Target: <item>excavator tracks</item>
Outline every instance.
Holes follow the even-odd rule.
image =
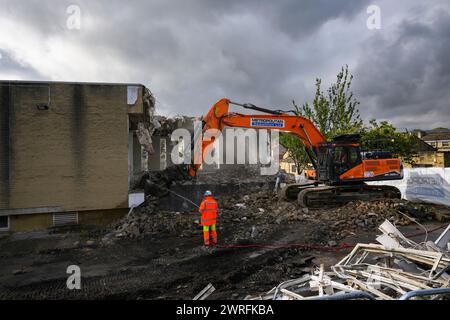
[[[317,182],[310,182],[312,183],[296,184],[289,184],[280,190],[279,196],[283,199],[288,200],[297,200],[298,195],[302,190],[315,187],[319,185]]]
[[[298,204],[302,207],[311,208],[329,208],[342,206],[351,201],[369,201],[385,199],[401,198],[401,193],[396,187],[383,185],[371,185],[363,184],[361,185],[335,186],[324,186],[312,188],[307,188],[302,190],[298,193],[297,200]]]

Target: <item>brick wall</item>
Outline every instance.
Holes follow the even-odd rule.
[[[13,83],[10,87],[3,83],[0,87],[0,211],[7,209],[38,208],[55,208],[59,211],[69,211],[126,208],[128,193],[128,142],[127,85],[76,84],[58,83]],[[48,110],[39,110],[36,104],[49,105]]]

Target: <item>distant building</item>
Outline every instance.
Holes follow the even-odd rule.
[[[140,143],[137,135],[139,123],[149,123],[154,107],[153,97],[143,85],[137,84],[76,83],[56,82],[0,81],[0,230],[20,231],[39,229],[71,223],[90,224],[107,223],[126,213],[129,207],[129,196],[132,182],[140,175],[147,164],[144,150]]]
[[[298,176],[299,174],[297,170],[297,166],[296,166],[295,162],[289,154],[289,153],[283,146],[283,149],[284,150],[280,150],[280,168],[281,169],[286,171],[286,173],[293,174],[294,176]],[[282,148],[280,144],[280,149]]]
[[[444,130],[434,130],[422,131],[418,131],[418,137],[430,145],[434,147],[440,152],[450,152],[450,130],[442,129]]]
[[[421,130],[415,130],[414,133],[419,139],[419,156],[415,159],[414,167],[450,167],[450,130],[429,130],[425,131]]]

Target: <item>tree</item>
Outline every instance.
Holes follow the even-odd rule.
[[[301,173],[305,168],[309,162],[309,158],[305,150],[305,147],[302,141],[296,136],[292,134],[282,132],[280,135],[280,144],[286,148],[289,156],[289,158],[293,160],[298,173]],[[301,111],[293,101],[295,112],[297,115],[301,114]]]
[[[311,120],[327,139],[331,139],[337,135],[358,132],[363,128],[363,123],[360,117],[358,107],[360,102],[356,100],[351,89],[351,84],[354,76],[349,73],[347,65],[341,69],[337,76],[336,82],[331,85],[326,94],[321,89],[321,79],[316,79],[316,90],[314,99],[311,107],[307,102],[300,107],[293,100],[294,112],[298,115],[303,116]],[[280,142],[287,150],[290,156],[293,160],[299,173],[303,170],[309,161],[302,142],[297,137],[283,132],[280,136]]]
[[[438,127],[436,128],[431,129],[434,131],[446,130],[450,130],[448,128],[442,127]]]
[[[363,150],[371,151],[378,150],[391,152],[394,157],[400,157],[405,163],[414,164],[414,159],[418,154],[418,138],[407,132],[398,132],[394,126],[386,121],[382,121],[378,123],[375,119],[369,121],[370,126],[364,127],[361,133],[361,145]]]
[[[348,71],[348,66],[344,66],[338,74],[336,82],[328,89],[326,96],[321,89],[321,79],[316,79],[316,93],[311,107],[307,102],[300,107],[293,100],[294,110],[295,114],[306,117],[311,120],[314,124],[328,140],[333,138],[338,135],[344,134],[361,133],[361,148],[367,151],[381,150],[391,152],[394,157],[400,157],[406,163],[414,164],[414,159],[418,154],[418,140],[413,134],[398,132],[394,126],[385,120],[378,123],[375,119],[370,120],[368,126],[363,126],[363,122],[360,117],[358,107],[360,103],[354,96],[351,87],[353,77]],[[290,156],[293,160],[299,173],[304,169],[309,162],[303,143],[297,137],[283,132],[280,136],[280,142],[287,150]]]

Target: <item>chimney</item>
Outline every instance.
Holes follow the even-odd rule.
[[[419,139],[423,139],[422,138],[425,134],[426,133],[420,130],[418,130],[417,132],[417,136]]]

